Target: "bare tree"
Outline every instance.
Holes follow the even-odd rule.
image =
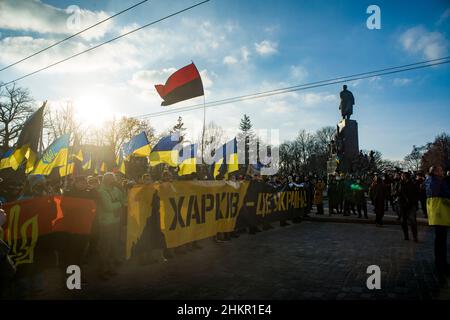
[[[442,166],[446,170],[450,170],[450,135],[446,133],[442,133],[435,138],[434,142],[426,144],[426,150],[423,155],[421,163],[421,169],[424,171],[428,170],[430,166]]]
[[[225,136],[225,132],[222,128],[212,121],[206,125],[204,137],[204,151],[205,155],[211,155],[213,151],[222,146],[226,141],[227,137]],[[198,147],[201,145],[202,138],[201,133],[197,140]]]
[[[33,113],[33,100],[28,90],[23,88],[18,87],[14,84],[11,86],[0,87],[0,131],[1,147],[3,151],[6,151],[12,143],[16,140],[19,135],[25,121]]]
[[[424,154],[425,146],[422,146],[418,147],[414,145],[413,144],[413,148],[410,154],[406,155],[404,158],[404,163],[407,169],[414,171],[416,171],[420,170],[421,162],[423,154]]]
[[[77,121],[75,117],[75,109],[73,103],[70,101],[68,101],[64,104],[55,106],[51,106],[45,110],[44,123],[44,129],[47,134],[48,144],[55,140],[66,133],[70,133],[72,141],[76,141],[80,144],[87,132],[85,127],[84,129],[80,122]]]
[[[103,129],[103,139],[99,139],[104,144],[111,146],[117,156],[120,149],[123,144],[129,141],[135,136],[140,133],[144,131],[146,134],[150,144],[154,144],[156,142],[155,131],[148,120],[141,120],[134,118],[127,117],[123,117],[119,119],[114,118],[106,123]]]

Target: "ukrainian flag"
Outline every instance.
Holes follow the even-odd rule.
[[[69,134],[65,134],[53,142],[47,149],[44,153],[42,157],[39,161],[32,173],[33,174],[49,175],[53,169],[66,165],[68,160],[68,156],[69,140],[70,136]]]
[[[123,152],[121,149],[120,152],[118,156],[116,158],[116,163],[118,167],[119,172],[120,172],[125,175],[126,174],[125,161],[123,156]]]
[[[82,168],[83,170],[87,170],[91,169],[92,165],[92,157],[90,153],[86,155],[83,155]]]
[[[178,164],[178,150],[173,150],[175,146],[179,143],[179,137],[176,135],[172,135],[161,138],[159,142],[155,145],[150,154],[150,165],[153,166],[157,165],[161,163],[165,163],[171,166],[176,167]]]
[[[107,172],[107,167],[105,161],[101,161],[100,163],[99,161],[95,167],[94,172],[96,174],[104,173]]]
[[[103,173],[107,172],[107,166],[105,162],[106,161],[102,161],[100,167],[100,172]]]
[[[27,174],[33,171],[34,170],[37,159],[37,154],[32,149],[28,147],[26,153],[25,152],[25,157],[27,160],[25,169],[25,173],[27,173]]]
[[[78,153],[72,155],[73,158],[76,159],[82,163],[83,163],[84,157],[83,153],[81,149],[79,149]]]
[[[146,135],[145,132],[141,132],[141,133],[133,137],[129,142],[124,144],[122,148],[125,159],[129,159],[132,156],[141,157],[145,157],[149,156],[151,149],[150,151],[150,146]]]
[[[74,174],[75,170],[75,159],[76,159],[82,163],[83,163],[83,154],[81,148],[76,154],[72,154],[70,158],[68,160],[67,165],[64,166],[59,168],[59,172],[61,178],[62,177],[69,175]]]
[[[12,167],[11,166],[11,159],[14,153],[15,149],[16,148],[10,148],[3,154],[0,160],[0,169],[4,169]]]
[[[179,165],[178,175],[182,176],[186,175],[197,172],[196,171],[196,164],[197,146],[196,144],[192,144],[187,147],[188,148],[182,148],[184,149],[180,150],[178,161]]]
[[[238,171],[238,155],[237,140],[238,139],[234,138],[222,146],[222,154],[216,152],[217,156],[213,165],[213,175],[215,179],[220,173],[226,178],[228,178],[228,174],[233,172]]]
[[[74,165],[75,165],[73,160],[71,159],[69,159],[67,165],[64,166],[59,168],[59,171],[60,177],[64,177],[68,175],[70,175],[74,173]]]

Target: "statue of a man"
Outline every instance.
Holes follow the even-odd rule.
[[[340,98],[341,100],[339,108],[341,110],[341,114],[343,119],[349,119],[353,112],[353,106],[355,103],[353,93],[348,90],[347,89],[347,85],[343,85],[343,89],[340,93]]]

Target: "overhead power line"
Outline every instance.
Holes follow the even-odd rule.
[[[127,32],[111,39],[89,48],[85,50],[63,59],[51,64],[15,79],[2,84],[0,84],[0,88],[16,82],[45,70],[62,63],[72,59],[83,54],[91,51],[114,41],[129,35],[133,33],[148,27],[151,26],[187,11],[204,4],[211,0],[205,0],[195,4],[178,11],[146,24],[142,26]]]
[[[20,63],[29,59],[35,56],[56,46],[81,34],[107,21],[113,19],[113,18],[122,14],[144,3],[150,1],[148,0],[143,0],[115,14],[96,23],[82,30],[52,44],[40,50],[21,59],[4,67],[0,69],[0,72],[5,70]]]
[[[363,79],[392,74],[424,68],[450,63],[450,56],[441,58],[428,60],[425,61],[387,68],[361,73],[308,83],[266,91],[218,100],[209,102],[205,104],[198,104],[146,114],[134,116],[134,118],[140,118],[144,119],[149,118],[167,115],[169,114],[186,112],[196,110],[204,107],[213,107],[238,102],[262,98],[282,94],[309,89],[336,84],[345,82],[349,82]]]

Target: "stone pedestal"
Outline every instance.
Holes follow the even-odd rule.
[[[352,164],[354,160],[358,157],[359,153],[358,130],[358,125],[356,120],[343,119],[338,123],[337,128],[337,139],[336,143],[337,147],[337,152],[331,155],[327,164],[327,170],[329,174],[339,171],[345,173],[352,173]]]
[[[356,120],[343,119],[339,122],[338,127],[338,131],[339,129],[338,135],[342,142],[342,147],[338,154],[341,159],[352,160],[359,155],[358,131],[358,125]]]

